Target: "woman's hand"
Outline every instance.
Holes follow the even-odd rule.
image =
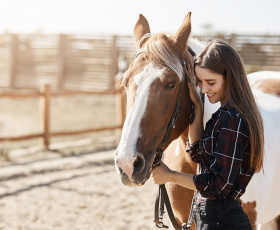
[[[162,161],[159,166],[157,166],[152,169],[152,173],[151,175],[153,179],[154,183],[159,185],[161,184],[165,184],[166,182],[170,182],[172,174],[173,171],[168,168]]]
[[[189,189],[196,190],[196,188],[193,181],[193,176],[195,175],[190,174],[177,172],[169,169],[162,161],[160,164],[160,165],[153,168],[151,176],[152,176],[154,183],[159,185],[162,184],[169,182],[171,182],[179,185]]]
[[[188,83],[189,93],[191,100],[197,108],[198,107],[202,107],[202,103],[200,97],[197,92],[196,89],[196,85],[194,84],[196,77],[194,73],[194,68],[189,62],[186,67],[187,67],[186,70],[190,78],[190,81]]]

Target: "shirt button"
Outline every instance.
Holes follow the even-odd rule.
[[[217,222],[217,225],[219,225],[219,222]]]

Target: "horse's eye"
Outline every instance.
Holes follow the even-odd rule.
[[[164,87],[167,89],[173,89],[176,85],[176,83],[174,82],[172,82],[168,84]]]

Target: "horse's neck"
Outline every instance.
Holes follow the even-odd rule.
[[[196,165],[191,159],[189,154],[187,153],[186,152],[186,144],[188,137],[188,127],[180,136],[177,140],[173,141],[166,151],[165,161],[171,169],[182,172],[187,173],[195,173]]]
[[[190,155],[186,151],[188,135],[188,129],[186,129],[181,135],[178,139],[179,149],[180,147],[180,152],[182,160],[182,169],[181,171],[185,173],[189,173],[194,174],[196,171],[196,163],[194,163],[191,159]]]

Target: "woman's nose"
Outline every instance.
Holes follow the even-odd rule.
[[[208,91],[208,86],[207,88],[206,84],[202,84],[204,83],[200,84],[201,92],[203,93],[207,93]]]

